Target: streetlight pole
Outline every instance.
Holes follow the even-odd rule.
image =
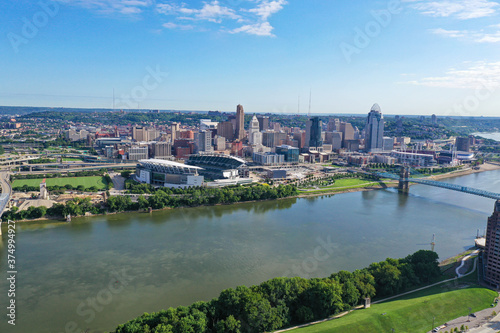
[[[434,328],[435,318],[433,315],[433,320],[431,330],[431,333]]]

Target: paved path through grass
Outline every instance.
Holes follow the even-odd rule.
[[[456,280],[456,278],[453,278],[435,283],[430,285],[397,295],[380,300],[371,303],[373,304],[377,304],[389,301],[418,292],[434,287],[438,286],[445,283],[451,282]],[[277,333],[289,331],[301,328],[306,328],[318,324],[327,322],[336,319],[338,319],[350,313],[351,312],[344,312],[334,316],[330,317],[322,320],[309,323],[292,327],[286,329],[275,331]],[[472,274],[476,271],[477,265],[477,259],[475,259],[473,268],[471,272],[462,275],[461,278],[468,276]],[[469,256],[465,256],[467,257],[462,258],[462,264],[467,260]],[[356,310],[363,309],[363,306],[358,306],[353,309]],[[321,330],[317,330],[317,332],[321,332]]]

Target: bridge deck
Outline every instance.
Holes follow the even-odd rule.
[[[408,178],[402,179],[397,175],[390,173],[373,173],[382,178],[387,178],[396,180],[405,181],[426,185],[443,188],[484,197],[496,200],[500,200],[500,193],[496,193],[482,190],[470,187],[446,183],[427,179],[415,178]]]

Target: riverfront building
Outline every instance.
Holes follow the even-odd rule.
[[[283,155],[278,154],[270,152],[261,153],[259,152],[254,152],[252,158],[255,163],[262,165],[268,166],[284,164],[285,162],[285,156]]]
[[[299,162],[299,158],[300,152],[299,148],[295,148],[291,146],[286,145],[282,145],[277,147],[276,148],[276,154],[285,156],[284,157],[284,161],[287,163],[297,163]]]
[[[495,204],[495,210],[491,217],[488,218],[486,237],[486,244],[483,261],[484,265],[484,280],[488,283],[498,288],[500,287],[500,199]]]
[[[166,160],[150,159],[148,160],[140,160],[136,169],[136,179],[140,182],[158,186],[173,188],[185,188],[198,186],[202,186],[205,177],[199,175],[198,173],[202,168]]]

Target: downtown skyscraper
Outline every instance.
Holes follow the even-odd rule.
[[[245,135],[244,122],[244,110],[242,105],[238,105],[237,108],[236,117],[236,121],[235,138],[240,140],[244,139]]]
[[[384,146],[383,144],[384,128],[384,121],[379,104],[374,104],[371,109],[368,115],[366,123],[365,132],[365,150],[368,152],[375,152],[382,151]]]

